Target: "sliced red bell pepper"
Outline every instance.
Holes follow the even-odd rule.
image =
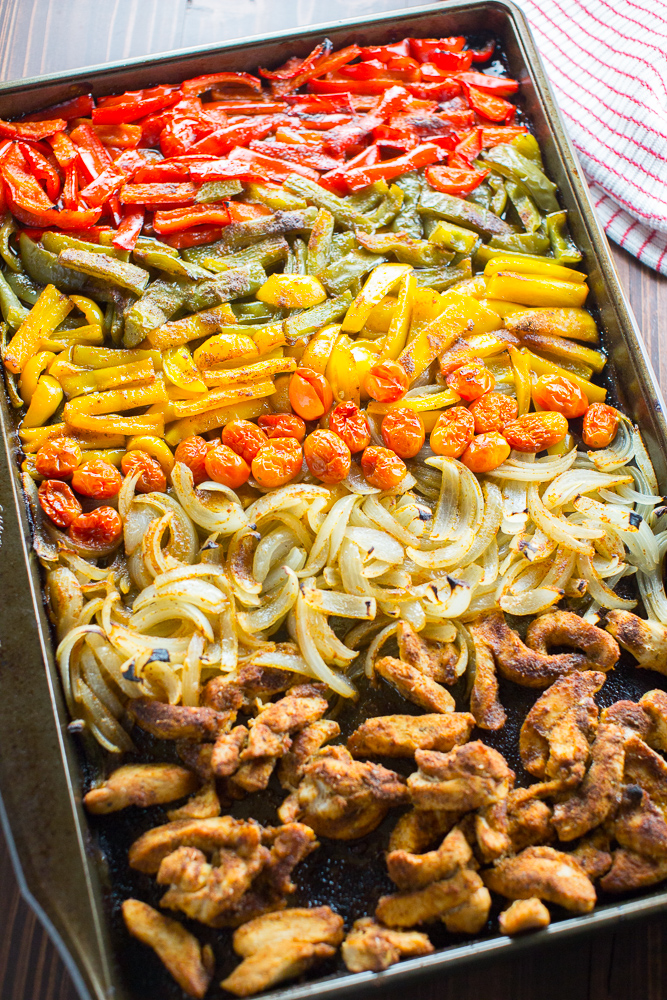
[[[490,39],[483,47],[476,49],[471,49],[473,63],[483,63],[489,61],[494,55],[496,47],[496,43],[495,39]]]
[[[351,106],[350,95],[346,90],[329,95],[299,94],[286,95],[284,104],[293,106],[293,113],[307,114],[334,113],[342,111],[346,111],[353,114],[355,109]]]
[[[168,182],[173,181],[190,181],[190,167],[199,166],[207,162],[214,162],[216,158],[210,155],[186,156],[169,159],[148,161],[144,159],[133,178],[134,182],[139,184]]]
[[[27,144],[21,144],[21,150],[30,168],[32,173],[37,180],[45,182],[47,195],[51,201],[55,203],[60,195],[61,187],[61,178],[54,164],[45,156],[36,149],[32,148]]]
[[[343,66],[340,71],[341,75],[347,78],[358,81],[374,81],[391,79],[394,83],[409,82],[418,82],[420,78],[419,68],[416,63],[401,69],[391,69],[385,64],[378,61],[369,61]]]
[[[476,87],[464,84],[464,88],[471,106],[479,115],[492,121],[498,121],[511,122],[516,112],[516,107],[510,102],[502,98],[486,92]]]
[[[384,46],[370,47],[362,47],[360,50],[360,55],[363,60],[378,60],[382,62],[387,62],[397,56],[410,56],[410,47],[408,39],[404,39],[400,42]]]
[[[481,126],[481,148],[489,148],[502,143],[509,142],[528,131],[527,127],[522,125],[509,125],[505,126]]]
[[[273,214],[271,210],[265,206],[260,204],[247,204],[239,202],[230,201],[226,203],[229,211],[230,219],[230,223],[236,223],[245,222],[250,220],[256,218]]]
[[[73,163],[64,167],[65,173],[65,180],[63,185],[62,198],[64,208],[68,210],[76,210],[78,203],[79,179],[79,172],[75,164]]]
[[[468,168],[479,155],[481,151],[481,127],[475,127],[466,134],[457,144],[450,155],[448,162],[450,166]]]
[[[163,211],[156,211],[153,220],[153,229],[160,234],[166,234],[182,231],[202,224],[224,226],[228,225],[230,221],[230,213],[226,203],[206,205],[195,205],[185,208]]]
[[[133,149],[137,147],[142,138],[142,127],[128,124],[108,125],[93,124],[93,129],[104,145],[126,149]]]
[[[39,212],[51,210],[54,204],[44,191],[28,168],[25,157],[16,142],[4,151],[0,160],[0,172],[7,186],[10,200],[25,211]]]
[[[223,228],[218,226],[205,225],[186,230],[172,235],[161,235],[162,242],[163,242],[175,249],[183,249],[195,246],[211,244],[221,239],[223,232]]]
[[[443,158],[447,153],[435,144],[422,144],[404,155],[394,159],[380,162],[373,165],[357,167],[345,171],[343,178],[349,190],[354,191],[380,180],[389,181],[406,172],[418,169]]]
[[[287,113],[288,109],[287,105],[281,101],[269,101],[233,100],[216,100],[205,104],[206,113],[210,115],[214,111],[222,112],[230,116],[245,116],[281,113]]]
[[[62,119],[69,121],[75,118],[88,116],[92,111],[94,104],[92,94],[85,94],[48,107],[38,112],[23,116],[22,122],[38,122],[57,119]]]
[[[450,78],[444,78],[436,81],[413,84],[407,84],[407,88],[410,94],[418,98],[445,101],[457,96],[462,91],[458,80]]]
[[[463,84],[480,88],[491,92],[495,95],[501,97],[508,97],[517,92],[519,88],[519,84],[516,80],[506,77],[501,77],[474,71],[468,71],[457,74],[456,78]]]
[[[468,169],[461,169],[449,166],[439,165],[427,166],[425,173],[427,182],[434,188],[444,193],[460,196],[464,196],[475,190],[487,175],[489,171],[480,171]]]
[[[258,71],[261,77],[272,81],[280,81],[293,80],[307,68],[315,66],[322,57],[329,56],[333,49],[333,45],[329,39],[324,39],[308,56],[303,59],[292,57],[281,67],[272,71],[261,67]]]
[[[325,133],[324,140],[324,150],[336,156],[342,156],[346,151],[359,144],[383,122],[383,118],[377,114],[360,116],[343,125],[336,127]]]
[[[306,166],[323,172],[334,169],[339,165],[339,161],[330,156],[325,155],[318,147],[305,144],[300,144],[253,140],[249,144],[249,148],[267,156],[275,156],[281,160]]]
[[[85,169],[90,175],[89,180],[93,179],[114,163],[111,156],[96,134],[91,125],[83,122],[71,131],[70,138],[78,148],[79,155]]]
[[[440,112],[444,120],[450,123],[451,127],[462,133],[474,126],[476,119],[474,112],[470,110],[461,110],[456,109],[452,110],[444,110]]]
[[[113,165],[108,167],[94,179],[79,193],[89,206],[97,207],[105,204],[126,182],[126,176]]]
[[[320,185],[338,194],[346,194],[348,187],[345,179],[349,170],[375,164],[380,161],[380,153],[376,144],[368,147],[350,160],[322,176],[319,181]]]
[[[92,120],[94,124],[104,125],[123,124],[130,123],[178,102],[181,96],[180,88],[172,85],[162,85],[156,87],[122,94],[107,98],[100,98],[97,107],[92,110]]]
[[[411,55],[421,62],[425,62],[429,61],[432,53],[437,50],[446,50],[454,52],[460,52],[464,47],[466,39],[462,36],[453,36],[445,38],[437,39],[433,38],[427,39],[422,39],[412,38],[408,39]]]
[[[183,115],[173,114],[160,133],[159,140],[160,148],[164,156],[168,158],[186,155],[191,148],[199,141],[212,134],[220,126],[204,115]]]
[[[78,150],[74,145],[66,132],[62,131],[56,133],[48,139],[53,149],[54,154],[60,166],[64,168],[76,162],[78,158]]]
[[[103,207],[110,216],[116,230],[122,221],[123,214],[121,204],[118,195],[113,193]]]
[[[253,167],[259,167],[267,178],[281,183],[292,173],[297,173],[318,183],[320,175],[317,171],[299,164],[286,162],[274,157],[268,157],[246,148],[237,147],[229,154],[229,159],[244,163]]]
[[[352,61],[360,55],[360,48],[355,44],[333,53],[319,62],[310,78],[311,80],[329,73],[334,73],[342,67]]]
[[[373,129],[373,141],[381,147],[402,150],[406,152],[420,144],[420,138],[416,130],[407,126],[399,127],[383,124]]]
[[[145,215],[143,207],[131,210],[124,215],[112,241],[112,245],[117,249],[126,250],[133,250],[143,227]]]
[[[327,131],[340,125],[344,125],[353,120],[355,111],[348,114],[332,113],[328,114],[318,113],[313,114],[301,111],[298,107],[291,111],[289,116],[285,121],[289,122],[288,127],[308,129],[318,131]]]
[[[436,50],[431,53],[430,62],[439,68],[448,72],[465,71],[469,69],[472,63],[472,53],[470,50],[458,52],[454,52],[446,50]]]
[[[63,118],[57,118],[35,122],[8,122],[0,119],[0,136],[12,139],[38,140],[46,138],[54,134],[65,130],[67,123]]]
[[[268,179],[268,173],[259,164],[238,159],[234,160],[227,158],[214,159],[205,163],[202,158],[190,167],[190,177],[195,183],[200,184],[212,181],[219,181],[236,179],[243,183],[256,181],[260,182]]]
[[[37,212],[27,211],[10,198],[9,202],[12,212],[20,223],[30,227],[43,230],[54,227],[67,230],[84,230],[93,227],[102,214],[102,209],[95,209],[76,211],[67,210],[47,209]]]
[[[288,121],[280,116],[267,116],[249,119],[217,129],[204,138],[189,147],[191,154],[201,153],[222,156],[237,146],[245,146],[252,140],[262,139],[275,129],[277,125]]]
[[[136,150],[125,150],[114,161],[116,168],[124,173],[127,180],[133,180],[136,173],[145,166],[149,165],[154,161]]]
[[[223,72],[221,73],[204,75],[187,80],[182,83],[181,88],[184,95],[199,95],[210,90],[219,84],[238,86],[248,88],[256,92],[261,92],[262,86],[259,78],[247,73],[239,72]]]
[[[202,114],[203,108],[201,100],[194,96],[184,98],[171,107],[147,116],[136,122],[142,129],[142,138],[141,145],[152,147],[158,146],[161,132],[173,119],[174,115],[192,115],[196,117]]]
[[[126,184],[121,188],[119,196],[121,204],[128,205],[143,205],[147,207],[171,205],[176,206],[183,206],[193,202],[197,189],[194,184],[188,183]]]
[[[317,93],[326,94],[339,92],[343,88],[352,94],[368,95],[381,94],[386,90],[396,85],[397,80],[386,76],[372,80],[354,80],[333,74],[331,79],[311,79],[308,83],[308,90]],[[413,84],[407,84],[409,88]]]

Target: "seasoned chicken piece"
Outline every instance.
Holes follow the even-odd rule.
[[[620,846],[645,856],[667,858],[667,823],[662,812],[647,793],[638,785],[626,785],[623,790],[619,807],[614,820],[614,835]]]
[[[389,852],[403,850],[415,854],[419,854],[426,850],[452,829],[461,817],[461,812],[450,812],[442,810],[418,810],[413,808],[399,818],[390,836],[388,848]]]
[[[146,904],[136,899],[126,899],[122,905],[123,917],[129,933],[143,943],[153,948],[162,962],[184,992],[197,1000],[202,1000],[212,979],[214,968],[214,957],[210,945],[201,946],[195,937],[176,921],[160,913]]]
[[[304,675],[274,667],[267,667],[250,661],[243,664],[232,673],[215,677],[207,683],[203,693],[203,704],[220,712],[236,709],[248,710],[256,699],[260,698],[265,701],[297,684],[308,683],[309,679]],[[297,647],[292,643],[282,643],[275,646],[277,652],[292,654],[298,653]]]
[[[454,671],[458,658],[458,651],[452,643],[445,643],[423,639],[408,622],[400,621],[397,628],[397,637],[400,659],[440,684],[450,685],[455,683],[457,678]]]
[[[596,900],[595,889],[581,867],[572,856],[545,846],[533,846],[525,849],[519,855],[501,860],[494,867],[483,872],[484,882],[490,890],[511,899],[526,899],[534,897],[560,905],[573,912],[585,913],[593,910]]]
[[[392,930],[381,926],[370,917],[364,917],[355,922],[341,946],[341,954],[346,967],[350,972],[383,971],[404,958],[417,957],[433,953],[434,949],[426,934],[413,931],[409,932]]]
[[[297,887],[290,879],[295,866],[316,849],[319,845],[313,830],[307,825],[300,823],[288,823],[277,827],[267,828],[263,831],[262,843],[270,848],[268,862],[256,883],[262,891],[274,897],[293,893]]]
[[[250,887],[253,880],[268,860],[269,851],[259,843],[256,849],[243,857],[235,851],[222,849],[215,853],[216,865],[210,864],[201,850],[193,847],[180,847],[162,860],[157,875],[157,884],[170,886],[160,902],[161,907],[179,910],[190,918],[213,927],[221,926],[218,919],[237,904]]]
[[[643,737],[649,745],[656,750],[667,751],[667,693],[659,689],[654,689],[641,696],[639,704],[641,708],[648,716],[651,722],[651,727],[647,736]]]
[[[383,677],[406,699],[429,711],[446,713],[455,711],[455,701],[448,691],[426,674],[404,661],[390,657],[384,657],[375,662],[375,669]]]
[[[306,727],[294,737],[290,751],[280,759],[278,773],[281,786],[290,791],[295,791],[304,773],[306,765],[322,746],[330,740],[340,734],[340,726],[333,720],[319,720]]]
[[[459,869],[450,878],[431,883],[424,888],[411,892],[400,893],[381,897],[375,911],[376,918],[382,923],[392,927],[411,927],[439,919],[448,911],[466,902],[483,884],[477,873],[468,869]]]
[[[246,856],[257,850],[261,840],[262,829],[255,821],[237,820],[228,815],[214,818],[195,820],[183,820],[164,824],[149,830],[132,844],[129,851],[129,862],[131,867],[146,873],[153,874],[157,872],[163,859],[181,846],[194,847],[209,854],[222,849],[234,850]]]
[[[240,725],[233,728],[230,732],[221,734],[217,739],[213,747],[210,763],[213,774],[218,778],[230,777],[239,767],[241,753],[246,744],[248,733],[247,727]]]
[[[84,805],[90,813],[105,814],[120,810],[132,805],[146,807],[176,800],[193,792],[200,785],[197,777],[191,772],[177,765],[165,764],[138,764],[122,766],[111,773],[104,783],[90,790],[83,798]]]
[[[488,920],[492,900],[488,889],[482,885],[472,893],[466,901],[447,911],[440,918],[450,933],[467,934],[472,935],[480,932]]]
[[[275,702],[265,705],[255,719],[250,721],[248,742],[240,757],[242,762],[254,760],[258,758],[282,756],[291,746],[290,733],[298,731],[311,723],[318,721],[328,709],[328,701],[322,696],[326,689],[324,685],[311,683],[290,688],[286,696]]]
[[[553,683],[538,699],[527,715],[521,728],[519,746],[522,762],[527,771],[539,778],[557,779],[568,785],[578,784],[583,780],[590,751],[590,744],[597,730],[598,710],[592,696],[604,683],[606,674],[596,671],[575,671]]]
[[[456,826],[444,839],[438,849],[424,854],[416,854],[403,850],[389,851],[386,860],[389,877],[402,890],[412,890],[422,888],[429,884],[449,877],[459,868],[465,867],[472,860],[472,851],[463,833]]]
[[[535,897],[524,899],[517,899],[501,912],[498,920],[500,933],[511,936],[546,927],[550,925],[550,913],[541,900]]]
[[[506,797],[513,784],[514,776],[501,754],[479,741],[474,741],[454,749],[446,754],[430,751],[417,751],[415,757],[419,770],[408,777],[408,784],[411,800],[417,809],[442,809],[452,811],[468,812],[497,802]]]
[[[317,962],[334,954],[343,937],[343,919],[326,906],[311,909],[301,908],[289,909],[261,916],[239,927],[233,937],[234,951],[245,959],[221,984],[222,988],[238,996],[249,996],[305,972]]]
[[[468,742],[475,723],[473,716],[468,713],[453,712],[445,714],[427,714],[419,716],[393,715],[368,719],[348,738],[347,747],[354,756],[377,756],[412,757],[416,750],[450,751],[454,746]]]
[[[603,822],[619,802],[622,786],[625,754],[623,729],[613,724],[602,724],[591,749],[591,762],[583,782],[569,798],[554,805],[553,824],[561,841],[569,841],[580,837]]]
[[[616,893],[629,891],[658,883],[667,878],[667,858],[661,857],[645,857],[625,848],[621,848],[613,851],[613,862],[610,870],[600,881],[600,886],[605,892]]]
[[[214,743],[196,743],[189,740],[180,740],[175,744],[178,755],[187,768],[195,772],[202,782],[210,782],[214,777],[211,762]]]
[[[146,698],[131,699],[127,705],[127,711],[140,727],[159,739],[176,740],[185,739],[195,741],[212,741],[233,722],[235,712],[220,713],[210,708],[198,708],[168,704]]]
[[[214,782],[209,782],[193,795],[189,799],[182,807],[167,811],[168,820],[173,821],[195,819],[205,819],[219,816],[221,811],[221,805]]]
[[[576,848],[569,853],[575,858],[591,881],[595,881],[607,873],[612,865],[612,856],[610,852],[610,837],[603,829],[597,829],[581,839]]]
[[[298,819],[310,826],[319,835],[337,839],[353,839],[364,836],[378,826],[391,806],[402,804],[408,801],[407,788],[402,778],[394,772],[374,763],[355,761],[343,746],[334,746],[319,751],[306,766],[297,790],[284,801],[278,812],[282,822]]]
[[[510,852],[512,847],[509,832],[507,812],[507,799],[505,798],[500,801],[480,808],[474,820],[474,831],[480,853],[484,862],[491,862]]]
[[[657,622],[644,620],[628,611],[612,610],[607,613],[605,628],[617,641],[625,649],[635,657],[638,667],[649,669],[667,675],[667,627]]]
[[[602,710],[600,718],[602,723],[612,723],[619,726],[623,731],[625,736],[639,735],[641,739],[646,740],[651,730],[651,720],[640,704],[627,700],[621,700]]]
[[[667,763],[664,758],[646,745],[638,736],[634,735],[626,741],[625,750],[625,756],[624,779],[626,783],[637,785],[650,795],[651,799],[664,815],[667,815]]]
[[[551,807],[541,800],[543,796],[552,796],[561,785],[557,782],[537,783],[527,788],[517,789],[510,792],[507,799],[507,816],[508,830],[513,852],[517,853],[527,846],[543,844],[555,839],[555,832],[551,823],[552,811]]]
[[[249,761],[241,765],[228,782],[227,787],[234,798],[242,797],[246,793],[251,794],[266,789],[276,764],[277,757],[264,757]]]
[[[611,669],[619,659],[620,651],[616,642],[603,630],[585,621],[573,612],[560,610],[542,615],[532,621],[527,630],[525,643],[531,648],[546,655],[553,646],[563,646],[581,650],[587,660],[587,665],[582,669],[592,669],[596,667],[605,672]]]
[[[503,727],[506,721],[506,713],[498,697],[498,682],[494,657],[491,648],[483,641],[482,632],[474,623],[468,626],[469,632],[472,638],[475,651],[475,678],[471,694],[470,709],[479,727],[483,729],[494,731]]]
[[[559,644],[581,648],[584,652],[549,655],[522,642],[517,633],[508,626],[501,611],[491,611],[483,614],[473,623],[476,637],[491,649],[498,669],[503,676],[522,686],[540,688],[547,687],[559,678],[576,670],[599,669],[606,671],[612,668],[619,655],[618,648],[602,630],[590,625],[575,615],[563,612],[555,613],[568,616],[566,620],[558,618],[555,629],[543,619],[553,619],[553,615],[542,616],[531,625],[531,629],[541,623],[530,635],[543,647],[556,641],[553,636],[558,635]]]

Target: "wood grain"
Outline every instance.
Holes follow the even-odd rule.
[[[293,0],[277,4],[274,0],[0,0],[0,80],[11,80],[177,48],[326,21],[418,5],[421,0],[339,0],[334,6],[323,0]],[[666,1000],[667,982],[667,917],[621,926],[616,931],[449,975],[416,987],[410,995],[429,1000]],[[76,1000],[78,996],[63,964],[38,921],[19,893],[4,839],[0,833],[0,1000]],[[667,280],[646,269],[622,250],[613,249],[622,282],[662,386],[667,393],[667,342],[660,332],[667,330]],[[404,1000],[406,991],[382,992],[382,1000]]]

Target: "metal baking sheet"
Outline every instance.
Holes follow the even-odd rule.
[[[18,478],[16,416],[2,393],[0,419],[4,447],[0,448],[0,503],[2,507],[0,546],[0,793],[0,813],[22,890],[52,935],[84,1000],[180,1000],[184,996],[149,950],[128,938],[118,920],[118,901],[133,892],[150,902],[157,899],[152,881],[129,870],[124,850],[139,833],[165,819],[161,810],[133,811],[89,822],[81,807],[81,788],[95,763],[66,732],[67,719],[53,658],[53,641],[43,605],[39,568],[31,547],[30,526]],[[609,388],[624,410],[640,424],[663,492],[667,492],[667,433],[662,396],[616,274],[606,239],[595,217],[587,188],[557,109],[524,15],[507,0],[465,3],[458,0],[355,20],[347,20],[170,54],[0,85],[0,118],[10,118],[89,90],[99,95],[224,70],[254,71],[258,65],[278,65],[291,55],[304,55],[326,34],[338,48],[352,43],[383,44],[410,35],[426,37],[493,32],[500,41],[510,74],[521,82],[519,102],[540,142],[548,174],[557,184],[574,238],[580,247],[610,362]],[[667,905],[667,891],[657,888],[621,901],[605,900],[589,915],[557,920],[546,930],[514,941],[498,936],[493,928],[474,940],[455,938],[438,927],[430,929],[437,953],[395,965],[382,974],[346,974],[340,962],[320,967],[308,981],[263,995],[281,1000],[357,995],[370,986],[389,988],[472,962],[513,955],[524,949],[659,911]],[[374,835],[348,843],[328,842],[297,869],[295,904],[329,902],[351,920],[372,910],[379,894],[392,888],[386,878],[383,853],[393,816]],[[536,694],[507,684],[500,692],[510,717],[504,731],[483,736],[505,754],[515,769],[517,728]],[[637,698],[645,690],[660,685],[660,677],[622,662],[603,688],[601,702],[608,704],[620,697]],[[209,998],[226,996],[216,984],[235,964],[225,933],[211,932],[219,962]],[[368,692],[367,715],[415,710],[386,689]],[[341,721],[344,735],[355,726],[353,709]],[[263,797],[267,821],[279,798]],[[238,808],[252,811],[257,805],[251,797]],[[207,938],[209,930],[193,924],[198,937]]]

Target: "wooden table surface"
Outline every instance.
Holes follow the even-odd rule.
[[[0,0],[0,79],[9,80],[147,54],[324,21],[334,16],[344,18],[418,5],[418,0],[336,0],[335,6],[321,0],[113,0]],[[667,996],[667,917],[626,925],[615,931],[522,956],[516,959],[454,974],[419,986],[422,1000],[576,1000],[664,1000]],[[30,909],[20,898],[4,839],[0,836],[0,1000],[76,1000],[77,994],[58,955]],[[664,390],[667,396],[667,281],[641,265],[623,251],[613,247],[620,276]],[[398,1000],[398,996],[384,993],[383,1000]]]

